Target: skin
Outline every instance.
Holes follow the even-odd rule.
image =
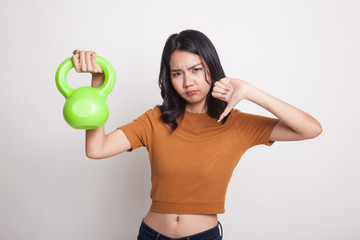
[[[176,51],[171,55],[170,62],[171,82],[173,86],[177,92],[182,98],[186,100],[187,104],[185,109],[190,112],[197,113],[207,112],[206,97],[210,90],[211,86],[211,79],[205,79],[204,67],[202,63],[201,59],[198,55],[183,51]],[[209,78],[211,73],[207,71],[206,77]]]
[[[297,108],[268,94],[246,81],[234,78],[223,78],[216,82],[213,87],[212,96],[226,102],[227,106],[219,119],[220,120],[224,117],[242,100],[248,100],[264,108],[279,118],[279,123],[274,127],[269,140],[276,141],[291,141],[309,139],[318,136],[322,131],[320,123],[308,114]],[[206,96],[211,88],[210,80],[205,78],[204,67],[199,56],[188,52],[176,50],[172,55],[170,61],[171,81],[175,89],[180,96],[187,101],[186,111],[197,113],[203,113],[207,111],[206,101]],[[144,222],[151,227],[159,232],[172,238],[178,238],[198,233],[216,226],[218,219],[216,214],[201,215],[183,214],[168,214],[149,211],[144,218]],[[104,126],[93,130],[86,130],[86,153],[89,158],[96,159],[100,159],[110,157],[123,152],[131,148],[131,145],[123,132],[118,129],[108,134],[104,133]],[[96,53],[89,51],[74,51],[73,61],[76,72],[87,72],[92,73],[92,86],[97,87],[102,86],[104,79],[104,75],[100,67],[95,60]],[[210,78],[210,72],[205,75]]]

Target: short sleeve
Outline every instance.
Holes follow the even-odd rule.
[[[147,111],[143,114],[134,120],[130,123],[120,127],[118,129],[122,130],[128,139],[131,145],[131,149],[128,150],[129,153],[137,148],[144,146],[148,148],[151,143],[153,128],[153,122],[156,110],[155,108]]]
[[[245,113],[243,113],[236,109],[231,113],[233,121],[236,127],[236,130],[241,141],[244,142],[250,147],[261,144],[264,144],[270,146],[275,142],[270,140],[270,136],[274,127],[275,127],[279,120],[280,119]]]

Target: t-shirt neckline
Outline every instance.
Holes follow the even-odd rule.
[[[210,118],[210,117],[207,112],[201,113],[196,113],[190,112],[185,110],[184,117],[188,119],[197,120],[207,119]]]

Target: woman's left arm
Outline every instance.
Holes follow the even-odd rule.
[[[279,121],[272,131],[270,138],[271,141],[293,141],[314,138],[322,132],[321,124],[313,117],[299,109],[281,100],[276,98],[265,92],[257,88],[253,85],[245,81],[231,78],[224,78],[217,82],[216,82],[213,88],[212,96],[227,102],[227,107],[218,120],[222,120],[241,100],[246,99],[264,108],[276,116],[279,120]]]

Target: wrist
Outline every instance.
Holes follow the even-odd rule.
[[[105,77],[104,73],[90,73],[92,74],[92,78],[105,78]]]
[[[103,84],[105,79],[105,75],[102,73],[92,73],[92,81],[91,86],[94,87],[99,87]]]
[[[243,92],[242,94],[244,99],[248,100],[249,101],[254,101],[255,99],[255,95],[256,95],[258,90],[255,86],[248,82],[243,81],[243,86],[242,88]]]
[[[247,100],[248,100],[260,106],[265,107],[269,99],[268,98],[269,95],[260,89],[252,85],[250,88],[249,93],[248,91],[248,96]]]

